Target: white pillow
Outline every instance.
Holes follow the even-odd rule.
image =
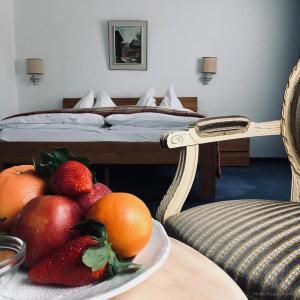
[[[161,107],[165,107],[174,109],[179,110],[185,110],[182,105],[179,99],[177,98],[174,87],[174,84],[172,84],[165,94],[165,96],[159,106]]]
[[[101,107],[113,107],[117,105],[113,102],[113,101],[108,95],[107,93],[103,91],[99,91],[96,98],[96,104],[95,102],[94,108]]]
[[[14,125],[19,124],[17,125],[32,124],[70,124],[84,126],[93,126],[104,127],[104,117],[101,115],[90,113],[46,113],[44,114],[36,114],[24,116],[20,116],[14,117],[0,121],[0,128],[9,127],[9,125]]]
[[[80,101],[76,103],[76,105],[72,108],[76,109],[85,108],[92,108],[94,104],[94,94],[92,90],[91,90],[83,97],[82,97]]]
[[[139,127],[154,127],[152,128],[159,127],[165,128],[174,127],[185,127],[192,123],[194,123],[200,119],[196,117],[190,117],[169,115],[160,113],[142,112],[143,113],[125,114],[114,114],[110,115],[105,118],[105,123],[113,126],[118,125],[130,126]]]
[[[136,105],[139,106],[156,106],[156,99],[154,97],[155,92],[154,88],[150,88],[140,97]]]

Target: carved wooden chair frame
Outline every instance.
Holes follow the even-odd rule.
[[[281,120],[260,123],[250,122],[247,118],[239,116],[234,116],[211,118],[205,118],[192,125],[187,129],[166,134],[161,137],[161,143],[163,147],[172,148],[181,148],[179,163],[175,177],[166,194],[161,202],[157,212],[157,219],[162,223],[171,216],[180,212],[185,201],[188,195],[194,180],[197,166],[199,144],[236,139],[260,136],[278,135],[282,135],[284,143],[292,169],[292,178],[291,201],[300,202],[300,159],[292,132],[293,120],[293,114],[295,94],[299,92],[300,64],[300,59],[290,75],[288,83],[285,89]]]

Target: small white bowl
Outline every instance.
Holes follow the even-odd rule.
[[[11,280],[23,262],[25,258],[26,250],[26,246],[25,242],[18,238],[17,237],[0,235],[0,289]],[[1,260],[1,251],[11,251],[14,253],[8,257]]]

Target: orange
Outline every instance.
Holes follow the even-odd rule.
[[[89,210],[86,217],[88,219],[93,219],[100,222],[105,225],[108,236],[108,238],[117,254],[123,257],[133,257],[144,248],[150,238],[152,230],[152,220],[150,212],[144,202],[134,195],[127,193],[110,193],[97,201]]]
[[[11,224],[16,216],[25,205],[29,201],[34,198],[40,196],[44,194],[46,189],[46,184],[44,180],[39,177],[35,170],[33,165],[19,165],[21,166],[16,166],[3,170],[0,174],[0,231],[9,231]]]

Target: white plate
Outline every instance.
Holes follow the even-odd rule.
[[[142,269],[141,269],[135,273],[119,275],[100,283],[77,288],[69,288],[53,287],[36,285],[29,283],[26,272],[18,272],[11,282],[0,291],[0,299],[23,300],[55,300],[77,300],[88,299],[93,300],[108,299],[128,290],[137,285],[149,277],[160,268],[167,258],[170,252],[171,245],[168,237],[164,229],[160,223],[154,220],[153,221],[153,230],[151,238],[149,242],[143,250],[135,257],[134,262],[137,263],[142,264]]]

